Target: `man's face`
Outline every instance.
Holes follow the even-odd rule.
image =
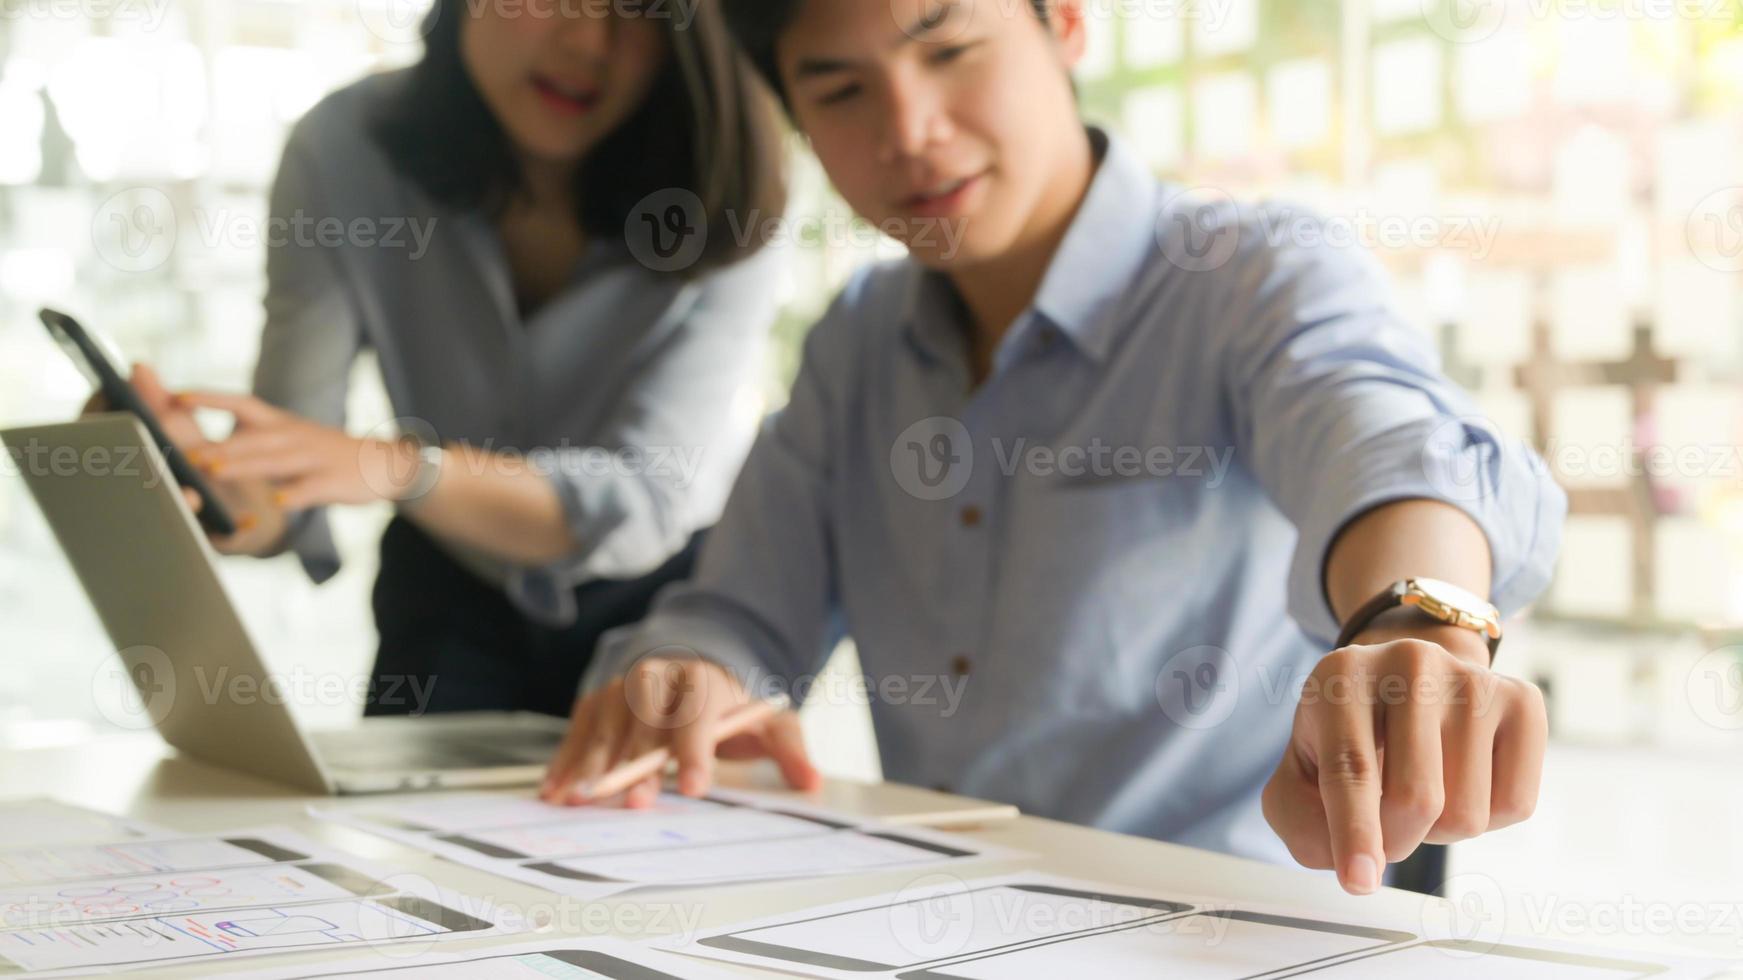
[[[1083,135],[1068,75],[1083,51],[1084,31],[1079,0],[1055,0],[1049,23],[1043,23],[1028,0],[805,0],[777,46],[778,63],[795,118],[839,192],[858,214],[904,241],[918,261],[938,269],[997,258],[1023,243],[1033,215],[1057,192],[1065,151]],[[953,255],[946,244],[960,239]],[[960,234],[944,235],[942,225]]]

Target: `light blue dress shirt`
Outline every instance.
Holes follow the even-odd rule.
[[[1283,206],[1208,202],[1154,179],[1126,145],[1095,132],[1102,162],[1030,308],[1001,341],[990,378],[972,388],[960,314],[944,278],[904,259],[856,276],[810,335],[789,406],[766,422],[692,582],[669,588],[646,623],[608,635],[588,680],[596,685],[651,650],[683,646],[731,668],[760,693],[790,685],[800,696],[844,632],[856,640],[886,777],[1016,804],[1029,813],[1283,863],[1288,854],[1260,815],[1259,795],[1287,744],[1300,686],[1338,630],[1322,589],[1322,565],[1337,531],[1369,508],[1404,498],[1438,498],[1464,509],[1485,530],[1494,558],[1493,598],[1504,612],[1519,609],[1547,584],[1566,504],[1538,458],[1481,423],[1470,400],[1441,375],[1429,341],[1396,316],[1371,258],[1326,243],[1315,220]]]

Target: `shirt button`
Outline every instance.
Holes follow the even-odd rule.
[[[956,655],[951,662],[951,668],[954,674],[958,677],[963,677],[969,674],[972,664],[970,658],[966,655]]]
[[[970,504],[963,507],[960,513],[960,520],[962,525],[967,528],[974,528],[980,525],[982,518],[982,511],[978,506]]]

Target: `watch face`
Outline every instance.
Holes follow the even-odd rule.
[[[1487,619],[1494,617],[1494,608],[1492,604],[1466,589],[1444,581],[1426,578],[1417,578],[1412,581],[1418,590],[1430,599],[1442,605],[1471,615]]]

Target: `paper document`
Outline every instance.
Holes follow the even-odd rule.
[[[174,962],[194,962],[311,947],[358,946],[493,935],[515,931],[516,927],[421,879],[383,872],[281,829],[269,828],[214,835],[0,850],[0,976],[34,976],[66,971],[83,973]]]
[[[1242,980],[1246,978],[1310,977],[1314,980],[1445,980],[1480,977],[1490,980],[1630,980],[1692,980],[1712,975],[1719,964],[1578,951],[1480,936],[1432,936],[1422,922],[1363,922],[1294,910],[1158,895],[1126,887],[1025,873],[969,882],[934,875],[901,892],[802,911],[721,931],[677,948],[687,954],[831,980],[890,978],[905,980],[1051,980],[1064,976],[1094,977],[1098,980]]]
[[[45,798],[0,801],[0,846],[10,847],[115,841],[133,837],[162,835],[170,832],[149,824]]]
[[[694,959],[611,940],[587,939],[562,939],[501,946],[459,954],[425,953],[411,958],[378,955],[309,967],[277,969],[231,976],[231,980],[320,980],[324,978],[378,978],[385,980],[532,980],[603,978],[607,980],[733,980],[726,972]]]
[[[938,869],[978,858],[1005,858],[1016,853],[965,838],[913,828],[896,828],[762,794],[722,790],[699,800],[666,793],[649,809],[551,806],[528,797],[497,794],[467,794],[314,809],[315,815],[383,835],[464,864],[572,896],[592,898],[647,886],[686,886],[838,874],[906,867]]]
[[[84,844],[0,849],[0,890],[10,886],[72,881],[101,877],[269,865],[281,860],[286,852],[265,841],[240,835],[228,837],[196,837],[132,840],[109,844]]]

